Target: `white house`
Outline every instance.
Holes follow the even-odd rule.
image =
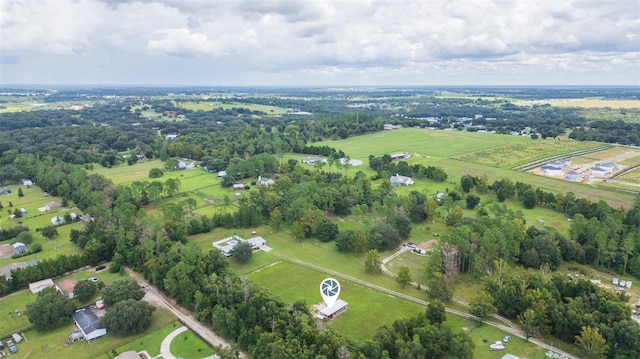
[[[59,216],[56,216],[51,219],[51,222],[54,226],[63,225],[66,223],[64,219],[65,218],[63,218]]]
[[[393,186],[407,186],[412,185],[415,183],[412,179],[411,177],[404,176],[397,174],[393,176],[390,177],[390,181]]]
[[[244,184],[240,183],[235,183],[237,184],[233,184],[233,189],[244,189]]]
[[[363,161],[355,159],[349,159],[348,162],[351,166],[359,166],[363,165]],[[347,159],[346,158],[342,158],[338,161],[340,161],[341,165],[345,165],[347,163]]]
[[[259,176],[256,185],[259,186],[263,186],[271,185],[275,184],[275,180],[274,180],[270,178]]]

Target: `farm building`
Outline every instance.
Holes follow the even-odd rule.
[[[316,316],[316,318],[324,321],[335,318],[340,314],[344,312],[348,309],[348,303],[340,299],[339,299],[330,307],[326,307],[319,312]]]
[[[560,167],[549,165],[545,165],[540,167],[540,169],[545,175],[554,176],[561,176],[563,173],[562,168]]]
[[[603,163],[597,164],[597,166],[607,170],[610,171],[615,171],[619,169],[619,167],[613,162],[607,162]]]
[[[225,171],[219,171],[217,175],[218,178],[222,178],[226,176],[227,174],[227,172]]]
[[[244,184],[240,183],[235,183],[237,184],[233,184],[233,189],[244,189]]]
[[[32,293],[37,293],[47,288],[52,287],[56,287],[52,279],[48,278],[50,279],[46,279],[35,282],[29,283],[29,288]]]
[[[51,219],[51,223],[55,226],[63,225],[66,223],[64,219],[65,218],[63,218],[59,216],[55,216]]]
[[[570,171],[565,175],[565,179],[571,181],[579,181],[583,178],[582,177],[580,173],[574,171]]]
[[[591,169],[591,176],[597,178],[604,178],[608,177],[610,173],[607,169],[597,166]]]
[[[33,186],[33,182],[29,179],[22,179],[21,181],[24,186],[28,188],[32,186]]]
[[[407,159],[411,157],[411,155],[407,154],[392,154],[390,156],[392,160],[402,160]]]
[[[412,185],[415,183],[412,179],[411,177],[404,176],[397,174],[395,176],[391,176],[390,179],[391,185],[396,186],[407,186]]]
[[[502,359],[520,359],[520,358],[514,355],[508,353],[506,354],[505,355],[500,358]]]
[[[78,328],[87,342],[98,338],[103,336],[107,334],[107,330],[101,325],[100,320],[89,308],[83,308],[76,311],[72,316],[75,323]]]
[[[351,166],[359,166],[363,165],[363,161],[355,159],[349,159],[348,162]],[[338,161],[340,161],[341,165],[343,165],[347,163],[347,159],[346,158],[342,158]]]
[[[275,180],[274,180],[270,178],[259,176],[256,185],[259,186],[266,186],[270,185],[275,184]]]
[[[548,165],[556,167],[564,168],[569,167],[572,165],[572,161],[567,159],[557,159],[559,160],[555,160],[547,164]]]
[[[174,140],[179,136],[176,134],[167,134],[169,135],[165,135],[165,139],[168,140]]]
[[[302,160],[303,163],[308,164],[314,164],[318,162],[327,163],[327,160],[321,157],[315,156],[308,156]]]

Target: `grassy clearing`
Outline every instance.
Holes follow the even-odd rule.
[[[209,345],[198,337],[191,331],[189,330],[175,337],[171,343],[170,349],[172,354],[183,359],[199,359],[213,355],[213,350]]]
[[[240,108],[247,109],[251,111],[261,111],[268,115],[280,115],[285,114],[288,110],[276,106],[272,106],[257,104],[249,104],[233,102],[223,102],[201,101],[195,102],[180,102],[176,104],[176,106],[194,111],[211,111],[220,108],[224,110],[236,108]]]
[[[92,173],[96,173],[104,176],[112,181],[115,185],[129,183],[136,181],[153,180],[149,178],[149,171],[154,168],[164,168],[162,161],[158,159],[153,160],[148,160],[140,161],[130,166],[125,163],[109,168],[103,167],[99,165],[94,165],[95,167]],[[162,176],[160,180],[165,179]]]
[[[412,277],[413,281],[425,285],[428,280],[426,273],[426,266],[428,259],[428,257],[420,255],[406,251],[392,260],[386,264],[387,269],[388,269],[395,274],[398,273],[398,267],[403,266],[409,267]]]
[[[379,326],[391,324],[396,318],[415,316],[423,310],[420,305],[400,300],[392,296],[350,282],[345,280],[341,280],[341,298],[349,303],[349,309],[328,324],[343,335],[361,341],[371,338]],[[303,300],[310,306],[322,302],[318,285],[328,275],[289,263],[282,262],[250,274],[247,278],[267,288],[287,303]],[[280,280],[287,277],[286,281]]]
[[[594,108],[606,108],[606,107],[618,109],[623,108],[640,108],[640,100],[616,100],[597,98],[586,98],[582,99],[564,99],[553,101],[547,102],[553,106],[562,107],[571,107]]]

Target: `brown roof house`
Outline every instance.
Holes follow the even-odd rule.
[[[65,279],[60,281],[56,284],[60,291],[62,291],[64,294],[69,296],[69,298],[73,298],[75,297],[74,292],[75,285],[76,285],[78,281],[74,279]]]

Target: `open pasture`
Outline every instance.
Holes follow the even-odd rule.
[[[547,140],[538,139],[522,143],[506,145],[464,155],[455,157],[461,161],[477,163],[493,167],[510,168],[533,161],[575,151],[603,146],[593,142],[583,142],[563,140],[545,139]]]
[[[349,303],[349,309],[328,324],[345,336],[361,341],[371,338],[379,326],[391,324],[396,318],[415,316],[423,310],[419,305],[399,299],[387,294],[338,278],[341,284],[340,298]],[[290,303],[303,300],[309,306],[321,303],[322,299],[319,292],[319,284],[328,275],[289,263],[281,262],[249,274],[248,278],[254,282],[267,288],[286,303]],[[286,277],[286,281],[281,279]]]
[[[570,107],[593,108],[612,108],[616,109],[625,108],[640,108],[640,100],[616,100],[612,99],[592,98],[584,98],[582,99],[565,99],[553,101],[549,101],[548,103],[553,106],[562,107]]]
[[[96,164],[94,170],[90,172],[102,175],[111,180],[115,185],[134,182],[135,181],[149,180],[149,171],[154,168],[158,168],[162,169],[164,165],[161,160],[157,159],[147,160],[137,162],[133,165],[130,166],[125,163],[109,168],[100,166]],[[164,179],[164,176],[159,179]]]
[[[532,139],[519,136],[500,135],[451,131],[442,131],[403,128],[398,130],[378,132],[361,136],[351,137],[345,140],[341,140],[317,142],[312,144],[318,146],[326,145],[340,149],[353,158],[366,158],[370,155],[380,156],[385,154],[404,153],[416,153],[422,156],[450,157],[479,151],[505,145],[530,142]]]
[[[223,102],[201,101],[194,101],[190,102],[180,102],[176,103],[176,106],[194,111],[211,111],[218,108],[222,108],[224,110],[236,108],[241,108],[253,111],[261,111],[269,115],[281,115],[287,113],[286,109],[275,106],[271,106],[258,104],[249,104],[234,102]]]

